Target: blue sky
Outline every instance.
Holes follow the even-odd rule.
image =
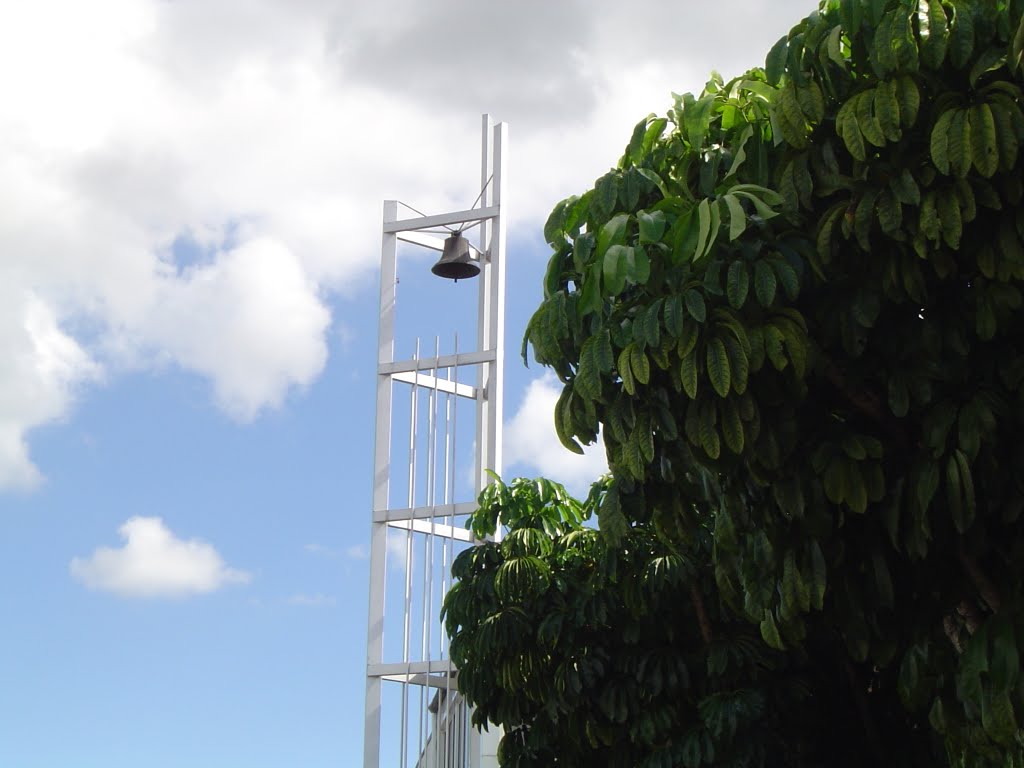
[[[547,255],[539,230],[556,200],[585,188],[617,159],[637,119],[670,106],[670,91],[698,90],[712,67],[728,76],[760,62],[770,45],[811,7],[810,3],[730,1],[693,9],[661,0],[498,4],[255,0],[100,0],[89,4],[41,0],[0,9],[0,71],[6,72],[0,111],[0,478],[0,763],[4,768],[349,766],[361,763],[366,607],[381,201],[396,197],[431,213],[468,207],[477,194],[480,112],[510,123],[506,432],[506,475],[545,472],[580,488],[601,466],[600,456],[579,462],[557,447],[549,421],[555,390],[541,371],[518,362],[519,339],[537,299]],[[443,326],[444,314],[410,289],[405,307]],[[460,56],[451,55],[452,20],[459,21]],[[428,257],[402,268],[428,270]]]

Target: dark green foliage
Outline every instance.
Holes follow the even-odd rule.
[[[779,733],[799,733],[807,748],[759,752],[738,765],[1024,765],[1024,683],[1018,666],[1024,634],[1024,545],[1020,517],[1024,502],[1024,313],[1024,174],[1019,147],[1024,139],[1024,0],[827,0],[770,51],[764,68],[677,98],[667,118],[648,117],[638,125],[619,165],[583,194],[558,204],[544,230],[554,251],[545,280],[545,299],[529,323],[525,342],[565,383],[554,418],[562,442],[574,450],[604,434],[612,475],[596,511],[608,552],[685,557],[711,618],[714,636],[757,629],[764,647],[783,654],[772,671],[809,685],[812,719],[794,701],[773,708]],[[651,616],[666,624],[691,616],[687,599],[673,599],[669,609],[651,599],[583,644],[606,648]],[[688,695],[698,709],[675,711],[663,735],[673,743],[701,724],[699,698],[718,691],[713,675]],[[488,713],[515,733],[538,734],[537,710],[521,703],[515,717]],[[691,636],[665,640],[687,664],[709,649]],[[634,764],[651,755],[651,744],[631,737]],[[624,600],[621,583],[605,581],[606,600]],[[744,705],[736,721],[753,727],[760,716]],[[666,759],[665,765],[694,765],[692,753]],[[764,681],[751,676],[736,686],[757,691]],[[717,755],[700,764],[733,764]]]
[[[703,591],[716,592],[709,564],[711,540],[706,532],[686,551],[667,545],[642,527],[627,529],[618,544],[580,522],[600,505],[608,487],[599,482],[584,505],[577,504],[551,481],[517,479],[507,486],[498,481],[485,492],[473,523],[478,533],[492,533],[499,513],[506,533],[500,543],[489,542],[461,553],[452,567],[458,581],[446,598],[444,611],[453,659],[459,666],[458,688],[475,706],[474,723],[497,722],[507,726],[500,748],[503,766],[581,765],[585,762],[615,768],[762,764],[769,756],[787,750],[807,757],[812,746],[793,718],[814,721],[809,677],[798,655],[773,650],[762,641],[756,627],[721,610],[717,600],[705,602]]]

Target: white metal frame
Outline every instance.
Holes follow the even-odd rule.
[[[438,564],[447,575],[456,542],[473,542],[470,533],[454,521],[476,508],[472,502],[455,503],[447,478],[456,447],[449,448],[449,434],[455,435],[453,400],[475,400],[475,494],[491,481],[487,469],[501,472],[506,228],[505,224],[507,124],[493,125],[488,115],[483,116],[482,134],[481,193],[479,207],[436,215],[398,219],[399,202],[384,201],[382,240],[373,505],[371,529],[369,608],[364,746],[364,768],[381,768],[382,688],[386,680],[402,685],[401,768],[406,768],[415,724],[408,722],[406,697],[416,692],[434,697],[429,709],[441,711],[429,737],[420,723],[417,766],[473,768],[496,766],[497,728],[484,735],[465,727],[469,719],[459,706],[453,683],[454,670],[441,633],[439,654],[431,645],[431,632],[444,633],[439,618],[440,605],[430,603],[437,588],[429,582]],[[394,360],[394,345],[398,243],[402,241],[440,251],[444,240],[423,232],[427,228],[476,225],[479,235],[478,349],[462,352],[457,345],[454,354],[440,354],[436,340],[433,356],[421,356],[419,342],[412,360]],[[405,593],[396,609],[405,611],[402,658],[384,659],[385,607],[396,610],[388,591],[387,546],[388,529],[404,531],[407,552]],[[395,385],[411,389],[409,466],[391,467]],[[418,659],[410,646],[410,625],[417,593],[410,574],[414,535],[424,538],[424,558],[435,557],[439,541],[443,562],[425,565],[420,605],[415,610],[424,625],[418,629],[424,639]],[[417,410],[423,393],[427,397],[429,444],[425,461],[429,474],[426,503],[420,503],[415,490],[418,457]],[[407,473],[409,496],[400,506],[391,496],[391,479]],[[460,730],[467,742],[459,758],[449,736],[432,738],[441,731],[440,719],[445,729]],[[476,367],[476,386],[459,381],[459,370]],[[442,428],[444,449],[443,457],[433,447]],[[430,486],[440,471],[445,476],[442,490]],[[426,746],[432,744],[438,755],[430,758]]]

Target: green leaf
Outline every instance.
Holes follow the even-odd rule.
[[[573,436],[573,429],[571,415],[570,402],[574,391],[569,387],[564,387],[556,403],[554,411],[554,418],[556,433],[562,445],[572,452],[581,455],[585,452]]]
[[[663,211],[658,210],[652,212],[640,211],[637,216],[639,227],[640,244],[653,243],[660,241],[666,229],[666,217]]]
[[[705,323],[707,316],[707,311],[705,302],[701,293],[695,289],[689,289],[682,295],[688,312],[693,319],[700,323]]]
[[[723,342],[719,337],[714,337],[709,340],[706,351],[707,373],[714,389],[719,396],[725,398],[731,389],[731,373],[727,353]]]
[[[615,544],[622,541],[629,532],[629,525],[622,510],[618,486],[613,482],[606,492],[598,510],[598,516],[601,532],[607,536],[611,543]]]
[[[955,109],[949,128],[948,150],[950,170],[954,175],[960,178],[965,177],[972,165],[972,159],[970,132],[971,125],[968,116],[968,109]]]
[[[947,505],[955,526],[960,533],[964,533],[969,526],[965,519],[959,468],[955,457],[950,456],[947,462],[946,477]]]
[[[565,236],[564,227],[566,215],[566,209],[576,200],[575,196],[561,201],[554,207],[545,223],[543,231],[546,242],[556,249],[560,248],[565,242]]]
[[[774,300],[777,288],[777,283],[775,274],[768,262],[762,259],[756,262],[754,266],[754,283],[755,293],[760,304],[765,307],[770,306]]]
[[[590,205],[592,216],[598,220],[605,220],[614,213],[619,192],[619,172],[611,171],[599,179],[596,183]]]
[[[729,240],[733,241],[741,235],[746,228],[747,224],[746,214],[738,198],[734,195],[730,194],[726,194],[719,199],[724,200],[729,212],[730,219]]]
[[[699,336],[700,329],[697,323],[684,321],[682,333],[679,336],[679,340],[677,348],[677,354],[681,357],[686,356],[696,346]]]
[[[989,178],[995,174],[999,166],[999,159],[995,120],[990,106],[985,102],[972,107],[969,113],[972,162],[974,166],[982,176]]]
[[[894,177],[890,183],[890,188],[897,201],[903,204],[917,206],[920,204],[921,197],[919,188],[913,175],[909,169],[904,168],[900,171],[899,175]]]
[[[629,219],[629,214],[618,214],[607,221],[599,231],[597,239],[597,256],[598,260],[602,260],[608,249],[613,245],[625,245],[626,230]]]
[[[1009,64],[1011,71],[1015,71],[1019,74],[1024,72],[1024,16],[1023,14],[1016,31],[1014,35],[1010,49]]]
[[[699,432],[701,446],[707,455],[713,460],[720,456],[720,439],[716,428],[717,416],[717,411],[714,404],[711,400],[705,400],[699,404]]]
[[[636,394],[636,384],[632,370],[631,352],[635,347],[632,342],[621,350],[617,362],[617,370],[622,381],[623,388],[628,394],[632,396]]]
[[[733,390],[738,394],[742,395],[746,390],[749,376],[749,362],[747,354],[740,342],[727,333],[724,338],[730,369]]]
[[[636,168],[637,172],[642,176],[646,178],[658,188],[664,198],[670,198],[669,192],[661,176],[651,169],[647,168]]]
[[[954,67],[959,69],[964,67],[968,62],[974,49],[975,37],[972,3],[962,1],[952,6],[954,13],[950,30],[948,56]]]
[[[644,285],[650,279],[650,260],[645,250],[641,245],[626,248],[625,261],[625,274],[627,281],[635,285]]]
[[[891,236],[896,236],[900,229],[902,222],[902,209],[900,204],[890,190],[884,190],[879,195],[876,202],[876,210],[882,231]]]
[[[1008,691],[1004,690],[989,691],[982,699],[982,723],[986,733],[995,741],[1004,746],[1009,747],[1015,745],[1015,737],[1018,733],[1018,727],[1013,706]]]
[[[901,125],[906,128],[912,127],[916,122],[920,104],[920,93],[914,79],[907,75],[902,75],[896,81],[897,96],[900,107]]]
[[[682,297],[677,294],[673,294],[665,299],[664,312],[665,327],[668,334],[672,337],[677,339],[682,335],[684,322],[683,305]]]
[[[950,162],[948,146],[950,125],[954,115],[959,110],[951,108],[942,113],[936,121],[932,129],[930,141],[930,154],[935,167],[940,173],[948,174],[950,169]]]
[[[620,198],[623,208],[630,211],[635,210],[639,202],[642,185],[642,176],[638,173],[636,169],[631,167],[622,176],[622,180],[620,186]]]
[[[945,57],[948,40],[948,21],[941,0],[918,0],[918,24],[920,39],[920,54],[922,62],[931,69],[936,70],[940,67]]]
[[[717,209],[706,197],[700,201],[697,208],[698,218],[698,235],[693,260],[697,261],[703,256],[708,246],[710,236],[712,227],[712,208]]]
[[[680,366],[680,376],[684,390],[688,397],[692,400],[696,399],[698,386],[698,372],[696,354],[696,348],[695,348],[682,358]]]
[[[788,37],[782,37],[770,50],[766,58],[765,69],[765,76],[768,83],[773,86],[778,85],[784,71],[786,62],[788,55]]]
[[[726,445],[732,453],[738,455],[742,453],[744,448],[744,433],[742,421],[737,407],[732,399],[723,400],[721,412],[722,434]]]
[[[637,382],[645,385],[649,383],[650,379],[650,364],[647,356],[642,349],[638,346],[630,344],[630,366]]]
[[[811,606],[816,610],[822,610],[827,586],[827,568],[824,556],[817,540],[812,539],[810,544],[811,562],[811,581],[810,588]]]
[[[923,512],[927,511],[938,487],[939,483],[939,476],[938,469],[934,462],[926,461],[919,467],[916,488],[916,499],[918,504],[918,508]]]
[[[576,270],[580,272],[584,271],[590,261],[590,257],[593,252],[595,244],[595,236],[590,232],[581,234],[575,238],[573,252],[573,259]]]
[[[879,119],[874,110],[874,99],[872,91],[864,91],[853,98],[857,122],[860,132],[869,143],[877,147],[883,147],[887,141]]]
[[[597,340],[593,348],[597,369],[603,373],[607,373],[611,371],[614,365],[614,360],[612,347],[610,338],[610,334],[608,330],[602,330],[591,338]]]
[[[851,156],[855,159],[862,162],[866,160],[866,152],[864,140],[856,115],[856,105],[859,94],[847,100],[836,115],[836,128],[839,135]]]
[[[799,278],[797,272],[785,258],[780,257],[776,259],[771,259],[770,262],[787,297],[790,301],[794,301],[798,297],[800,286]]]
[[[631,256],[633,249],[623,245],[612,245],[605,251],[603,262],[603,277],[605,294],[611,296],[617,296],[625,287],[627,272],[626,262],[628,251]]]
[[[976,514],[976,498],[972,472],[966,455],[961,449],[956,449],[954,453],[959,473],[962,496],[964,501],[965,521],[965,530],[972,524]]]
[[[737,309],[741,308],[745,302],[749,287],[749,275],[746,263],[741,260],[736,260],[730,266],[727,275],[726,294],[730,305]]]
[[[643,338],[651,348],[657,348],[660,344],[660,322],[661,306],[662,300],[658,299],[644,310],[642,322],[639,317],[637,319],[642,324]]]
[[[827,265],[831,260],[832,242],[835,226],[840,220],[847,207],[847,202],[841,202],[833,205],[822,215],[817,229],[816,240],[816,249],[819,260]]]
[[[760,623],[760,629],[761,635],[767,645],[778,650],[785,650],[785,646],[781,638],[774,616],[770,610],[765,609],[764,613],[764,617]]]
[[[632,164],[637,165],[641,162],[643,155],[643,144],[649,121],[653,115],[649,115],[639,122],[635,126],[623,160],[627,160]]]
[[[892,82],[884,81],[879,83],[875,90],[873,108],[886,139],[890,142],[899,141],[901,137],[899,104],[897,98],[896,85]]]
[[[657,118],[651,121],[644,136],[642,150],[644,155],[649,154],[657,141],[662,135],[669,121],[665,118]],[[643,174],[643,168],[639,171]]]

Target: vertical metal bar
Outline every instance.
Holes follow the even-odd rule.
[[[480,348],[494,350],[494,360],[484,365],[488,372],[487,386],[483,396],[480,418],[487,437],[478,450],[486,468],[492,469],[499,474],[502,470],[502,435],[503,403],[505,276],[506,219],[504,212],[507,201],[507,176],[506,172],[508,127],[502,123],[493,128],[493,142],[491,149],[493,156],[489,203],[499,208],[498,215],[491,224],[489,232],[487,295],[483,298],[487,310],[485,316],[488,324],[480,330],[487,335]],[[497,768],[497,748],[501,733],[496,728],[482,734],[473,729],[477,739],[473,749],[473,756],[480,768]],[[499,519],[494,538],[499,541],[502,536],[502,525]],[[481,477],[481,483],[487,482],[487,477]]]
[[[419,338],[415,345],[414,359],[415,363],[413,381],[411,386],[409,430],[409,458],[407,500],[407,507],[411,508],[415,506],[415,490],[417,469],[418,407],[418,376],[420,371],[419,362],[421,358]],[[406,529],[405,582],[403,636],[403,662],[407,663],[411,662],[410,647],[412,604],[413,530],[410,524]],[[408,761],[410,691],[408,677],[402,683],[401,743],[402,765],[406,765]]]
[[[431,514],[429,531],[424,541],[423,605],[421,641],[421,659],[427,661],[432,660],[431,637],[431,628],[434,621],[432,607],[433,570],[435,566],[433,554],[435,527],[436,497],[435,489],[437,425],[436,421],[437,391],[436,383],[439,372],[435,366],[431,371],[435,384],[430,390],[428,395],[427,452],[427,469],[425,495],[425,505],[435,508]],[[430,689],[425,685],[421,687],[420,708],[421,754],[425,755],[427,743],[424,739],[428,729],[428,715],[427,702]],[[439,358],[439,338],[435,335],[434,358]]]
[[[505,313],[505,260],[507,225],[506,210],[508,125],[501,123],[494,128],[494,163],[491,188],[493,195],[491,204],[499,207],[499,214],[492,225],[490,248],[490,261],[493,272],[490,290],[491,322],[490,320],[488,347],[496,352],[488,391],[490,441],[487,450],[492,469],[499,474],[503,471],[502,451]]]
[[[489,335],[487,331],[491,322],[491,294],[490,287],[493,276],[490,253],[492,224],[488,219],[480,223],[481,268],[478,301],[477,349],[489,350]],[[487,483],[486,469],[488,468],[486,450],[489,437],[486,418],[487,404],[486,390],[491,371],[487,363],[479,366],[477,380],[477,405],[475,482],[474,493],[478,494]],[[486,207],[492,205],[493,191],[491,184],[492,156],[491,138],[492,126],[490,115],[482,115],[481,206]]]
[[[374,511],[387,509],[389,501],[389,478],[391,438],[392,382],[390,375],[381,375],[379,366],[393,361],[394,317],[396,294],[397,234],[383,233],[382,244],[378,335],[376,414],[373,491],[372,504]],[[383,661],[383,631],[385,608],[386,579],[387,527],[385,523],[371,522],[370,569],[368,620],[367,665],[378,664]],[[367,675],[364,726],[364,768],[378,768],[380,760],[381,679]],[[397,200],[383,203],[383,225],[397,220]]]

